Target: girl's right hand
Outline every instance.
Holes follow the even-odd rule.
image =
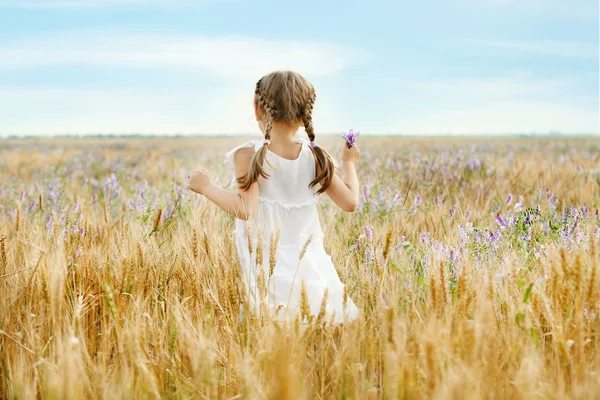
[[[199,194],[203,194],[206,187],[211,183],[211,179],[209,175],[203,169],[199,168],[193,172],[188,181],[188,188],[194,192]]]
[[[345,144],[342,150],[341,156],[341,160],[343,164],[345,162],[350,162],[354,164],[355,166],[358,164],[360,157],[360,151],[357,145],[355,144],[351,147],[349,147]]]

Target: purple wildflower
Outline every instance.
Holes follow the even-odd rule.
[[[167,208],[165,213],[164,214],[162,219],[165,221],[171,218],[175,210],[175,206],[173,205],[169,205]]]
[[[392,207],[396,206],[399,201],[401,197],[399,192],[397,190],[391,203]]]
[[[519,196],[517,203],[515,205],[514,210],[518,212],[523,210],[523,200],[524,202],[523,196]]]
[[[556,196],[552,195],[552,197],[548,199],[548,202],[551,208],[554,209],[557,207],[558,199],[557,200]]]
[[[363,230],[368,240],[371,241],[373,240],[373,232],[371,228],[369,227],[365,227]]]
[[[498,212],[496,219],[497,222],[501,228],[505,229],[509,227],[508,223],[503,219],[499,213]]]
[[[478,159],[471,159],[467,164],[467,165],[470,170],[474,170],[478,168],[482,167],[482,161]]]
[[[48,194],[48,198],[53,205],[58,205],[60,201],[60,199],[62,195],[62,191],[54,185],[50,185],[47,192]]]
[[[513,195],[511,194],[509,194],[507,199],[506,201],[506,205],[510,205],[513,199]]]
[[[357,137],[358,137],[360,133],[359,131],[355,131],[351,129],[347,132],[342,134],[342,136],[346,141],[346,142],[349,148],[355,145]]]
[[[46,222],[47,234],[50,235],[52,234],[54,227],[53,216],[51,215],[50,214],[46,220]]]
[[[468,234],[463,225],[459,225],[458,227],[460,235],[462,245],[466,244],[468,241]]]
[[[382,187],[379,187],[378,194],[378,199],[381,204],[383,204],[385,201],[385,195]]]
[[[455,262],[457,258],[457,254],[454,249],[451,249],[450,252],[449,257],[452,262]]]
[[[363,185],[363,194],[365,201],[368,201],[369,197],[369,195],[370,191],[368,186],[367,185]]]
[[[456,210],[456,208],[454,207],[450,210],[449,214],[450,218],[453,218],[455,214]]]
[[[103,183],[104,185],[104,194],[110,206],[113,200],[114,200],[119,196],[121,192],[121,188],[117,177],[113,172],[110,176],[105,179]]]
[[[415,199],[415,204],[417,207],[421,204],[422,200],[420,195],[417,195]]]
[[[499,239],[501,235],[501,231],[500,230],[496,230],[494,233],[490,232],[490,243],[494,243]]]

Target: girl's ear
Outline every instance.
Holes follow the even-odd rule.
[[[262,121],[262,113],[257,103],[255,102],[254,101],[254,106],[255,116],[257,121]]]

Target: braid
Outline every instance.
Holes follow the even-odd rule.
[[[258,181],[259,177],[262,177],[267,180],[269,176],[264,169],[263,165],[266,159],[266,146],[262,146],[253,156],[250,163],[250,167],[247,174],[236,179],[241,190],[248,190],[252,185]],[[267,101],[262,89],[261,86],[263,80],[262,78],[256,83],[255,94],[255,100],[258,105],[265,112],[265,139],[269,141],[271,132],[274,113],[274,107]]]
[[[316,162],[318,169],[318,174],[309,186],[314,187],[318,184],[322,185],[317,192],[319,194],[325,192],[328,188],[335,172],[335,167],[333,161],[330,156],[325,150],[318,146],[313,147],[311,146]],[[312,114],[316,97],[315,89],[312,89],[306,105],[302,113],[302,120],[308,137],[311,142],[314,142],[315,138],[315,134],[312,119]]]
[[[270,139],[271,132],[273,119],[274,115],[274,107],[266,100],[264,95],[261,89],[257,88],[255,94],[256,102],[261,109],[264,110],[265,116],[265,139]]]
[[[314,106],[316,99],[316,94],[313,90],[309,98],[305,108],[302,114],[302,120],[304,124],[305,130],[311,142],[315,140],[315,136],[314,130],[312,122],[312,114]]]

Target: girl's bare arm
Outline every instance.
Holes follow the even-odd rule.
[[[334,175],[329,186],[325,192],[332,200],[332,201],[344,211],[349,212],[354,212],[358,204],[359,196],[359,183],[356,171],[356,166],[360,157],[360,151],[356,145],[350,148],[345,145],[341,156],[341,168],[343,172],[343,178],[337,175]]]
[[[244,191],[240,190],[236,193],[231,192],[224,189],[212,182],[208,174],[204,171],[200,169],[194,172],[190,178],[189,183],[190,190],[203,195],[223,210],[233,216],[242,220],[247,220],[252,218],[255,214],[259,204],[258,195],[258,183],[254,183],[249,189]],[[244,148],[237,151],[234,155],[234,168],[236,178],[246,175],[254,152],[254,148]]]

